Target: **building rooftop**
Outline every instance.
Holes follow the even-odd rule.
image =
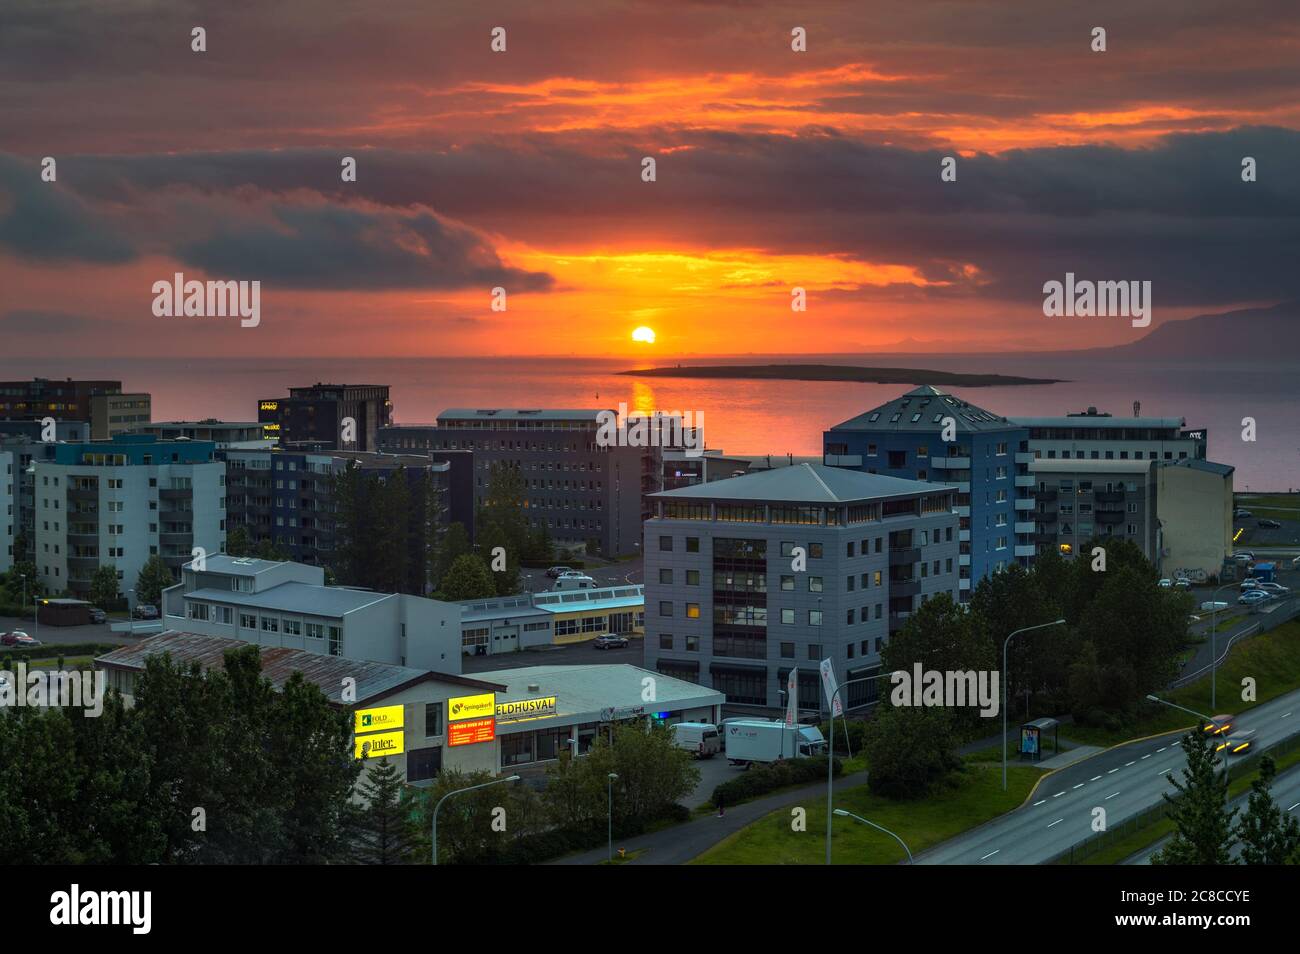
[[[725,700],[724,693],[628,664],[595,664],[579,666],[539,666],[493,671],[492,678],[506,684],[506,688],[498,697],[498,702],[555,695],[557,716],[598,713],[607,708],[624,709],[641,709],[647,712],[661,711],[683,703],[702,705],[722,704]],[[647,703],[643,699],[646,678],[652,678],[656,701]],[[538,692],[529,692],[529,685],[538,685]]]
[[[1235,468],[1231,465],[1204,460],[1188,458],[1175,461],[1158,462],[1165,466],[1173,466],[1186,467],[1190,469],[1200,470],[1216,474],[1220,476],[1227,476],[1235,472]]]
[[[967,402],[931,385],[923,385],[873,409],[832,427],[830,431],[868,431],[914,433],[940,433],[943,428],[943,417],[953,417],[957,433],[992,432],[1015,429],[1022,426]]]
[[[508,618],[527,618],[541,619],[551,615],[573,612],[616,609],[640,606],[644,603],[643,587],[638,584],[582,590],[552,591],[476,600],[459,601],[458,605],[462,606],[462,622],[471,622]]]
[[[677,489],[655,493],[652,497],[670,499],[693,499],[824,504],[835,504],[939,492],[946,489],[956,489],[946,485],[911,480],[806,462],[792,466],[776,468]]]
[[[1099,429],[1126,429],[1137,428],[1160,429],[1181,428],[1186,423],[1184,418],[1147,417],[1133,417],[1125,418],[1096,414],[1077,414],[1073,415],[1042,417],[1017,417],[1011,419],[1012,423],[1026,427],[1042,428]]]
[[[199,572],[252,577],[281,565],[283,561],[271,561],[248,557],[236,557],[225,554],[213,554],[205,558],[205,569]],[[183,569],[195,569],[193,561],[184,565]]]
[[[294,672],[300,672],[306,680],[318,686],[333,704],[344,705],[342,694],[345,679],[354,679],[356,686],[356,704],[361,704],[425,681],[445,682],[487,691],[501,691],[505,685],[446,673],[344,658],[294,649],[262,647],[260,653],[262,672],[276,689],[281,689]],[[167,653],[175,664],[197,662],[203,669],[224,668],[224,653],[253,644],[238,639],[170,630],[115,650],[96,659],[96,666],[133,671],[142,671],[149,656]]]
[[[499,420],[512,421],[545,420],[551,421],[566,420],[576,420],[596,422],[602,409],[481,409],[453,408],[442,411],[437,418],[440,423],[445,420]]]
[[[320,586],[299,582],[284,582],[257,593],[246,593],[223,589],[203,588],[185,593],[183,598],[210,601],[242,606],[329,617],[340,617],[348,613],[384,600],[392,599],[394,595],[332,586]]]

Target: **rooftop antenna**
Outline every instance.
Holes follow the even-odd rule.
[[[1140,401],[1133,401],[1133,414],[1135,418],[1139,417],[1140,413]]]

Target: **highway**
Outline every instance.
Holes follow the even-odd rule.
[[[1120,745],[1044,777],[1028,804],[983,826],[948,841],[917,857],[916,864],[1042,864],[1093,835],[1093,809],[1105,808],[1107,824],[1111,826],[1159,802],[1162,793],[1173,790],[1168,777],[1186,766],[1181,744],[1184,731]],[[1248,740],[1255,751],[1300,732],[1300,689],[1255,708],[1237,718],[1230,738],[1235,745]],[[1233,712],[1222,704],[1221,711]]]
[[[1300,812],[1300,766],[1295,766],[1275,778],[1270,789],[1273,799],[1284,811],[1294,815]],[[1142,865],[1151,863],[1151,855],[1169,841],[1167,837],[1123,861],[1123,865]],[[1234,818],[1234,824],[1240,821],[1241,814],[1246,809],[1250,793],[1246,792],[1229,803],[1229,809],[1240,808],[1239,814]],[[1239,848],[1234,850],[1234,855],[1239,854]]]

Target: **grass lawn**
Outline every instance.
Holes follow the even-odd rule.
[[[1251,510],[1254,514],[1258,508],[1270,506],[1295,510],[1300,508],[1300,495],[1292,494],[1251,495],[1237,494],[1235,507]]]
[[[71,669],[91,668],[93,661],[93,657],[89,656],[64,657],[62,669]],[[31,660],[27,662],[28,669],[41,668],[58,668],[58,657],[51,657]]]
[[[1107,865],[1118,864],[1130,856],[1149,847],[1174,831],[1174,823],[1167,818],[1163,818],[1150,825],[1136,831],[1115,842],[1081,863],[1087,865]],[[1229,786],[1229,800],[1233,799],[1245,793],[1259,776],[1257,768],[1241,777],[1232,777]],[[1300,763],[1300,747],[1274,759],[1278,775]]]
[[[1211,712],[1211,682],[1209,674],[1191,685],[1159,695],[1165,699],[1207,715],[1226,713],[1239,715],[1258,704],[1266,702],[1300,687],[1300,620],[1289,622],[1268,633],[1252,637],[1236,645],[1218,670],[1217,704]],[[1195,717],[1166,706],[1150,704],[1139,721],[1118,731],[1075,725],[1066,727],[1069,739],[1077,743],[1108,746],[1134,739],[1188,727],[1194,722]],[[1242,679],[1249,676],[1256,680],[1256,701],[1248,702],[1241,701]]]
[[[1016,765],[1008,767],[1008,792],[1001,791],[1001,765],[968,760],[959,785],[914,802],[895,801],[872,795],[866,786],[835,790],[835,806],[858,814],[897,833],[915,854],[1020,806],[1042,773],[1039,769]],[[695,864],[823,864],[825,857],[825,793],[806,805],[806,831],[791,831],[792,816],[789,809],[778,810],[744,828],[690,863]],[[893,839],[848,817],[833,819],[833,862],[840,864],[892,864],[906,859],[903,850]]]

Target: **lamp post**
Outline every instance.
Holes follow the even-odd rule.
[[[829,702],[829,707],[831,715],[827,757],[828,766],[827,773],[827,807],[825,865],[831,865],[833,810],[832,806],[833,788],[833,750],[834,728],[834,708],[836,699],[841,691],[851,685],[889,677],[893,672],[883,672],[878,674],[850,680],[838,686],[831,695]]]
[[[1218,593],[1224,589],[1236,586],[1232,581],[1219,587],[1213,592],[1211,600],[1212,610],[1212,628],[1211,632],[1212,650],[1211,672],[1212,680],[1211,709],[1216,708],[1217,702],[1217,598]]]
[[[518,781],[520,777],[516,774],[509,777],[498,779],[449,792],[440,798],[436,804],[432,822],[432,863],[435,867],[438,863],[437,842],[437,821],[439,812],[442,805],[447,799],[455,795],[499,784]]]
[[[1146,698],[1150,701],[1156,702],[1188,713],[1198,717],[1204,725],[1217,725],[1212,718],[1189,708],[1164,700],[1152,694],[1148,694]],[[1229,756],[1230,750],[1225,744],[1224,760],[1225,776],[1225,780],[1230,777],[1229,762]]]
[[[1008,649],[1011,639],[1018,634],[1062,624],[1066,622],[1063,618],[1050,622],[1022,628],[1012,632],[1004,641],[1003,652],[1002,683],[1003,736],[1002,755],[1002,782],[1004,793],[1007,789],[1007,695]]]
[[[905,842],[895,833],[871,821],[853,813],[842,809],[834,809],[834,815],[849,817],[891,836],[902,846],[907,855],[909,864],[914,864],[913,856]]]
[[[611,862],[613,857],[612,838],[612,785],[613,781],[618,779],[617,773],[610,772],[607,776],[608,802],[608,857]]]

